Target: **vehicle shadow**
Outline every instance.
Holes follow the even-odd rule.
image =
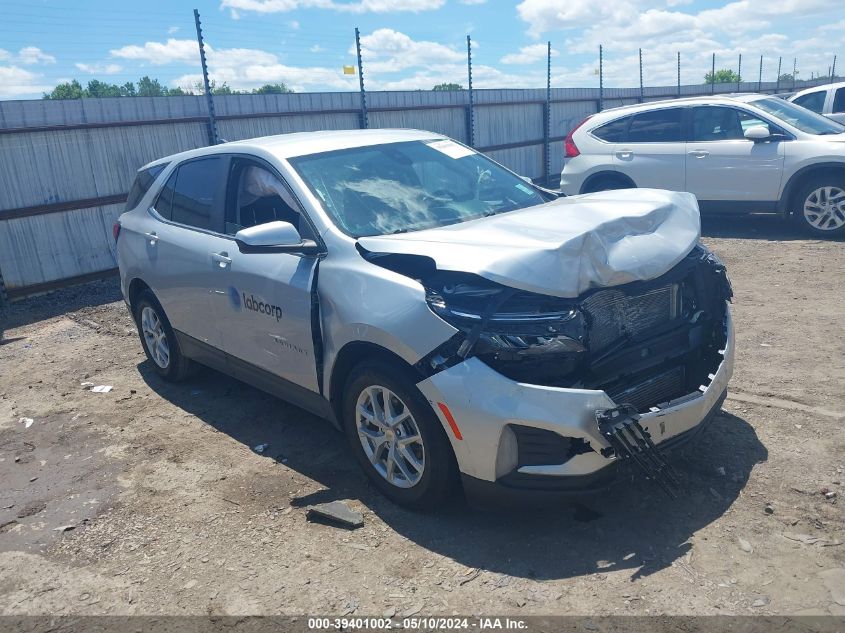
[[[79,310],[83,308],[99,306],[121,300],[121,295],[119,278],[115,275],[107,278],[52,291],[46,294],[26,298],[10,303],[5,307],[0,309],[0,344],[10,341],[3,336],[6,330],[27,325]]]
[[[781,241],[810,240],[819,239],[805,233],[792,221],[779,215],[769,214],[731,215],[730,214],[701,214],[701,231],[703,237],[751,239],[756,240]]]
[[[766,461],[768,453],[750,425],[743,419],[724,412],[715,417],[709,428],[699,436],[699,450],[688,450],[675,463],[686,489],[678,499],[670,499],[649,481],[624,481],[585,501],[552,504],[529,512],[505,508],[495,514],[472,509],[459,499],[430,514],[415,513],[392,504],[371,487],[347,448],[345,438],[327,422],[238,381],[211,370],[205,370],[186,383],[175,385],[164,383],[145,360],[138,368],[146,383],[161,396],[248,447],[269,443],[264,455],[323,485],[325,489],[291,502],[298,506],[340,499],[358,499],[398,533],[425,548],[471,567],[511,576],[550,579],[575,577],[608,570],[631,569],[632,580],[665,568],[692,548],[688,541],[694,533],[721,517],[739,495],[755,464]],[[268,483],[267,502],[287,504],[288,496]]]

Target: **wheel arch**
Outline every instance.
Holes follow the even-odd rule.
[[[149,285],[140,278],[137,277],[132,279],[128,286],[127,293],[127,298],[129,303],[130,309],[134,315],[135,308],[137,299],[143,291],[148,290],[154,293]]]
[[[785,215],[794,212],[790,208],[795,201],[794,197],[800,189],[809,179],[826,175],[838,175],[845,178],[845,162],[834,162],[832,161],[805,166],[792,175],[785,186],[781,197],[778,204],[778,211]]]
[[[617,182],[625,186],[620,188],[636,188],[634,181],[627,175],[618,171],[608,170],[602,170],[587,177],[583,183],[579,191],[580,194],[591,192],[592,187],[598,182],[604,180]]]
[[[340,428],[342,424],[342,411],[343,391],[349,376],[355,366],[364,360],[381,359],[388,362],[397,363],[415,373],[420,372],[401,357],[388,349],[372,342],[360,341],[353,341],[344,345],[336,355],[329,376],[329,386],[328,393],[331,406],[336,418],[333,422]],[[420,380],[426,378],[421,373]]]

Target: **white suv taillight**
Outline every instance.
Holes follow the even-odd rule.
[[[567,158],[573,158],[580,155],[580,151],[575,143],[573,139],[573,134],[591,117],[588,116],[570,131],[566,137],[564,142],[565,156]]]

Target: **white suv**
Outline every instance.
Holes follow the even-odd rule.
[[[734,95],[661,101],[607,110],[587,118],[567,136],[560,189],[568,195],[632,187],[648,187],[690,192],[697,196],[701,210],[738,213],[767,212],[790,214],[808,231],[821,237],[845,234],[845,126],[777,97],[758,95]]]
[[[841,123],[845,124],[845,81],[821,86],[801,91],[789,98],[789,101]]]

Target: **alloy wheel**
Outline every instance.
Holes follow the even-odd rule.
[[[823,231],[833,231],[845,226],[845,190],[839,187],[831,186],[824,186],[816,189],[805,198],[803,211],[806,222],[814,228]]]
[[[358,398],[355,412],[356,426],[359,439],[366,455],[375,470],[390,484],[400,488],[411,488],[419,482],[425,469],[425,448],[420,430],[408,406],[392,391],[382,386],[374,385],[363,390]]]
[[[144,306],[141,313],[141,327],[145,342],[153,361],[162,369],[167,369],[170,361],[170,351],[166,335],[160,319],[155,310],[149,306]]]

